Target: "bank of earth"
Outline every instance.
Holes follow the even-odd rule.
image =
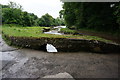
[[[120,52],[120,45],[108,40],[94,36],[80,35],[71,35],[73,34],[65,35],[60,35],[46,34],[42,33],[43,28],[47,28],[45,27],[3,27],[2,32],[3,34],[2,35],[4,39],[9,45],[18,46],[18,47],[27,48],[36,49],[40,50],[44,48],[46,44],[51,44],[57,48],[59,52],[72,52],[83,51],[100,52]]]

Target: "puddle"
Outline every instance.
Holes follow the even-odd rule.
[[[46,34],[52,34],[59,35],[63,35],[63,33],[58,33],[58,31],[57,30],[53,30],[48,32],[43,32]]]

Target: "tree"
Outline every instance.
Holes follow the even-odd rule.
[[[7,5],[4,5],[0,4],[1,7],[4,8],[11,8]]]
[[[19,24],[21,16],[22,11],[21,8],[22,8],[19,4],[19,8],[18,5],[16,3],[12,2],[10,2],[9,5],[2,5],[2,20],[3,24]]]
[[[21,5],[11,1],[8,3],[9,8],[13,8],[20,9],[22,10],[22,6]]]
[[[120,32],[120,3],[117,3],[113,4],[113,6],[115,9],[114,15],[117,17],[116,21],[119,25],[119,29],[118,29]]]
[[[13,2],[9,2],[9,4],[8,5],[4,5],[0,4],[2,7],[2,23],[5,24],[16,24],[24,26],[49,26],[47,27],[52,26],[64,25],[64,19],[62,18],[57,18],[55,19],[50,15],[48,13],[44,15],[40,18],[36,17],[38,16],[32,13],[29,13],[25,11],[24,13],[22,10],[22,6]],[[63,13],[62,11],[61,16]]]
[[[2,11],[2,22],[6,24],[19,24],[21,14],[21,10],[19,9],[5,8],[3,8]]]
[[[46,26],[47,27],[55,25],[54,24],[54,18],[50,15],[48,13],[44,15],[39,19],[39,26]]]
[[[60,18],[63,18],[64,14],[64,10],[60,10],[59,15]]]
[[[37,20],[38,22],[38,17],[32,13],[29,13],[30,17],[31,25],[38,26]]]
[[[76,17],[74,11],[75,8],[71,6],[73,6],[73,3],[72,2],[68,3],[66,1],[66,4],[65,2],[63,6],[64,10],[64,17],[65,23],[68,28],[70,28],[75,25],[76,19]]]
[[[38,17],[32,13],[24,12],[22,10],[22,6],[13,2],[11,2],[7,5],[2,5],[3,9],[2,10],[2,20],[3,24],[18,24],[24,26],[37,26],[38,25],[37,20],[38,22]]]
[[[86,28],[94,29],[98,30],[102,30],[106,31],[107,29],[107,31],[116,30],[118,29],[118,23],[116,21],[116,16],[113,14],[115,10],[114,11],[114,7],[111,7],[112,4],[116,4],[111,2],[105,3],[94,3],[96,2],[91,3],[85,2],[87,3],[81,2],[77,3],[73,2],[75,3],[69,2],[65,2],[63,6],[64,12],[64,19],[66,24],[68,28],[72,28],[73,25],[75,29]],[[118,8],[116,13],[120,13],[119,12]],[[119,23],[119,16],[118,14],[118,20],[117,20]]]
[[[94,10],[91,10],[88,8],[90,11],[91,12],[85,12],[89,14],[86,14],[90,16],[88,16],[87,27],[89,28],[93,28],[99,30],[103,30],[101,31],[105,30],[103,31],[110,30],[116,30],[118,25],[117,25],[116,20],[116,16],[114,16],[113,11],[114,13],[114,9],[111,7],[110,7],[112,3],[92,3],[91,5],[89,4],[91,8],[92,9]]]
[[[54,19],[54,26],[66,25],[64,23],[64,19],[62,18],[56,17],[58,18]]]
[[[21,25],[26,26],[32,26],[32,24],[29,13],[27,12],[22,12],[22,17],[21,15],[22,22],[21,20]]]

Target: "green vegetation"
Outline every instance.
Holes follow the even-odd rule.
[[[107,34],[113,36],[120,37],[120,31],[114,31],[114,30],[109,32],[105,31],[95,30],[96,29],[85,28],[81,28],[77,31],[81,32],[79,31],[83,31],[87,32],[85,31],[90,32],[103,34]]]
[[[92,2],[93,3],[78,2],[80,3],[76,2],[65,2],[63,6],[63,10],[61,12],[64,17],[65,21],[66,24],[68,28],[73,28],[77,30],[82,29],[80,28],[85,28],[92,29],[97,31],[110,32],[114,33],[115,32],[120,32],[120,13],[119,15],[120,11],[120,2],[112,3],[114,2],[102,3],[104,2],[100,3]]]
[[[79,35],[71,35],[73,34],[77,34],[77,31],[82,30],[87,30],[96,32],[100,31],[101,32],[112,33],[110,34],[120,35],[119,32],[120,34],[120,3],[115,3],[111,2],[107,3],[94,3],[96,2],[91,3],[87,3],[79,2],[80,3],[65,2],[63,6],[63,10],[59,11],[60,17],[56,18],[56,19],[47,13],[40,18],[37,17],[37,15],[23,11],[22,6],[13,2],[11,2],[7,5],[4,5],[0,4],[1,7],[2,5],[2,13],[3,33],[10,36],[25,37],[39,37],[58,38],[66,38],[79,39],[98,40],[107,42],[111,42],[108,40],[93,36]],[[65,25],[66,23],[67,28],[65,28],[61,29],[61,32],[68,33],[67,35],[61,35],[45,34],[42,33],[43,28],[49,28],[55,26]],[[37,26],[41,26],[41,27],[37,27]],[[42,27],[44,26],[46,26],[47,27]],[[1,32],[1,27],[0,30]]]
[[[67,34],[73,34],[77,32],[76,30],[72,30],[68,28],[63,28],[59,31],[66,33]]]
[[[9,35],[9,36],[24,37],[35,37],[40,38],[41,37],[56,38],[65,38],[78,39],[82,39],[93,40],[97,40],[107,42],[111,42],[111,41],[101,38],[94,36],[88,36],[84,35],[86,36],[74,35],[61,35],[47,34],[42,33],[42,29],[45,28],[50,28],[48,27],[13,27],[3,26],[2,28],[3,34]]]
[[[38,19],[38,25],[41,26],[50,26],[48,27],[52,26],[55,26],[64,25],[64,20],[63,19],[58,17],[59,18],[54,19],[52,16],[47,13],[48,14],[43,15],[42,17]]]
[[[56,18],[54,18],[50,15],[48,13],[44,15],[40,18],[36,17],[38,16],[32,13],[29,13],[25,11],[23,11],[22,6],[13,2],[11,2],[7,5],[4,5],[0,4],[0,8],[2,5],[2,23],[5,24],[15,24],[23,26],[23,27],[28,26],[47,26],[45,27],[55,26],[64,25],[64,20],[63,19],[58,17],[59,18],[54,19]]]

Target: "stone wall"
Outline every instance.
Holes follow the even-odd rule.
[[[11,45],[22,47],[24,48],[28,48],[40,50],[42,46],[46,45],[47,44],[51,44],[56,47],[59,52],[72,52],[83,51],[98,52],[114,52],[119,53],[120,51],[120,45],[118,44],[110,43],[100,42],[102,41],[90,40],[78,39],[74,39],[58,38],[51,38],[43,37],[39,38],[29,37],[16,37],[5,35],[3,35],[5,39],[11,42]]]

